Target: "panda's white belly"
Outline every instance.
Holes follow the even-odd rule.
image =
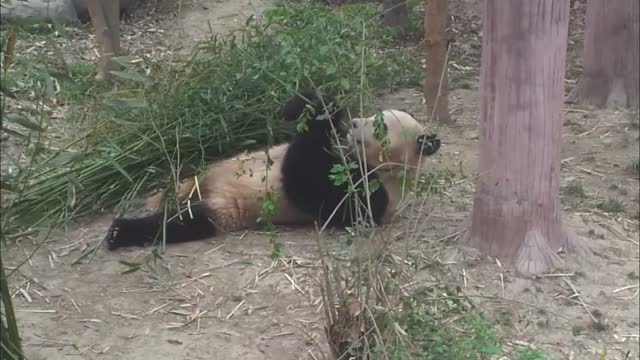
[[[207,185],[205,200],[211,209],[220,227],[227,231],[233,231],[255,226],[259,216],[261,215],[259,199],[266,197],[267,190],[275,197],[273,215],[268,217],[272,223],[282,225],[313,221],[311,217],[292,207],[285,197],[282,185],[281,165],[289,144],[281,144],[270,149],[269,156],[273,162],[271,168],[267,169],[267,157],[264,151],[244,154],[217,164],[211,167],[208,171],[203,182]]]

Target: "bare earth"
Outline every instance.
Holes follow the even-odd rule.
[[[207,241],[171,246],[162,260],[131,274],[120,274],[128,268],[119,261],[136,262],[149,251],[136,249],[108,252],[102,248],[91,262],[71,266],[86,246],[101,241],[112,216],[108,214],[47,242],[10,278],[28,359],[319,359],[328,352],[322,328],[325,322],[316,281],[320,269],[313,229],[281,229],[280,238],[285,246],[286,260],[272,264],[268,239],[257,232],[224,235]],[[445,144],[432,166],[455,171],[457,183],[442,196],[433,196],[425,209],[427,220],[418,222],[415,235],[408,241],[409,253],[434,266],[416,272],[413,287],[444,281],[458,283],[486,315],[500,323],[497,331],[509,341],[509,346],[533,346],[557,355],[559,359],[600,359],[597,354],[606,346],[606,359],[638,359],[639,349],[639,280],[640,248],[638,244],[639,180],[625,169],[640,153],[638,114],[624,111],[595,111],[567,105],[564,137],[562,185],[581,180],[587,198],[564,194],[565,222],[579,235],[589,254],[565,255],[566,264],[552,276],[536,279],[522,279],[498,261],[461,253],[457,235],[470,214],[473,196],[473,175],[477,173],[477,87],[457,86],[454,80],[450,103],[457,127],[437,129]],[[208,19],[214,32],[243,25],[245,18],[264,6],[264,2],[239,0],[201,1],[181,4],[181,24],[169,18],[150,23],[134,22],[127,26],[130,35],[144,27],[150,36],[127,43],[138,52],[147,43],[166,43],[167,53],[185,54],[195,42],[211,34]],[[406,109],[416,114],[424,114],[420,93],[403,89],[381,99],[381,107]],[[400,257],[405,256],[405,243],[418,215],[414,212],[387,230],[395,240],[391,250]],[[9,247],[3,257],[9,269],[21,264],[36,247],[36,240]],[[609,198],[622,199],[625,211],[611,215],[595,205]],[[342,231],[326,235],[332,245],[339,249]],[[443,270],[447,275],[437,275],[433,267]],[[171,31],[184,26],[184,35]],[[606,326],[594,326],[594,319]]]

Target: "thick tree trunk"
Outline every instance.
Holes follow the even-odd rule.
[[[383,0],[383,22],[385,26],[390,27],[403,29],[406,25],[408,21],[408,8],[406,4],[406,0]]]
[[[424,94],[427,107],[427,114],[434,117],[436,121],[444,123],[450,122],[450,118],[448,102],[448,39],[446,30],[448,21],[447,0],[425,0],[425,16],[424,20],[425,36],[425,56],[426,62],[424,86]]]
[[[540,273],[557,264],[557,249],[573,247],[574,236],[565,231],[562,223],[559,195],[561,137],[563,117],[564,80],[568,22],[569,1],[552,0],[512,0],[508,1],[485,1],[481,68],[480,145],[479,178],[476,189],[470,230],[466,241],[485,254],[513,261],[516,270],[524,274]]]
[[[588,0],[587,5],[584,46],[584,70],[581,78],[569,97],[570,101],[601,107],[638,107],[640,100],[640,0]]]
[[[112,60],[113,56],[117,55],[121,53],[120,42],[119,5],[119,0],[102,1],[100,0],[88,0],[88,7],[97,41],[99,48],[100,58],[96,67],[96,80],[100,80],[108,77],[109,71],[117,68],[117,64]]]

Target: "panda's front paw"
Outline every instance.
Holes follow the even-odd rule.
[[[423,155],[430,156],[436,153],[440,149],[441,145],[441,141],[436,134],[432,133],[433,134],[427,134],[419,135],[417,139],[418,143],[422,150]]]
[[[121,231],[120,221],[117,219],[115,219],[109,228],[105,237],[105,242],[106,240],[108,250],[114,250],[121,246],[119,239],[120,229]]]

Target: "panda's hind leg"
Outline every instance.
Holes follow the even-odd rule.
[[[137,246],[143,246],[147,243],[153,242],[157,238],[161,238],[162,234],[162,227],[164,216],[163,212],[157,212],[151,215],[139,218],[118,218],[114,220],[109,229],[105,239],[109,250],[113,250],[120,247]],[[205,203],[199,202],[190,206],[182,210],[182,219],[177,216],[166,222],[166,242],[170,243],[183,242],[204,239],[209,237],[215,235],[216,229],[211,219],[211,210],[207,207]]]

